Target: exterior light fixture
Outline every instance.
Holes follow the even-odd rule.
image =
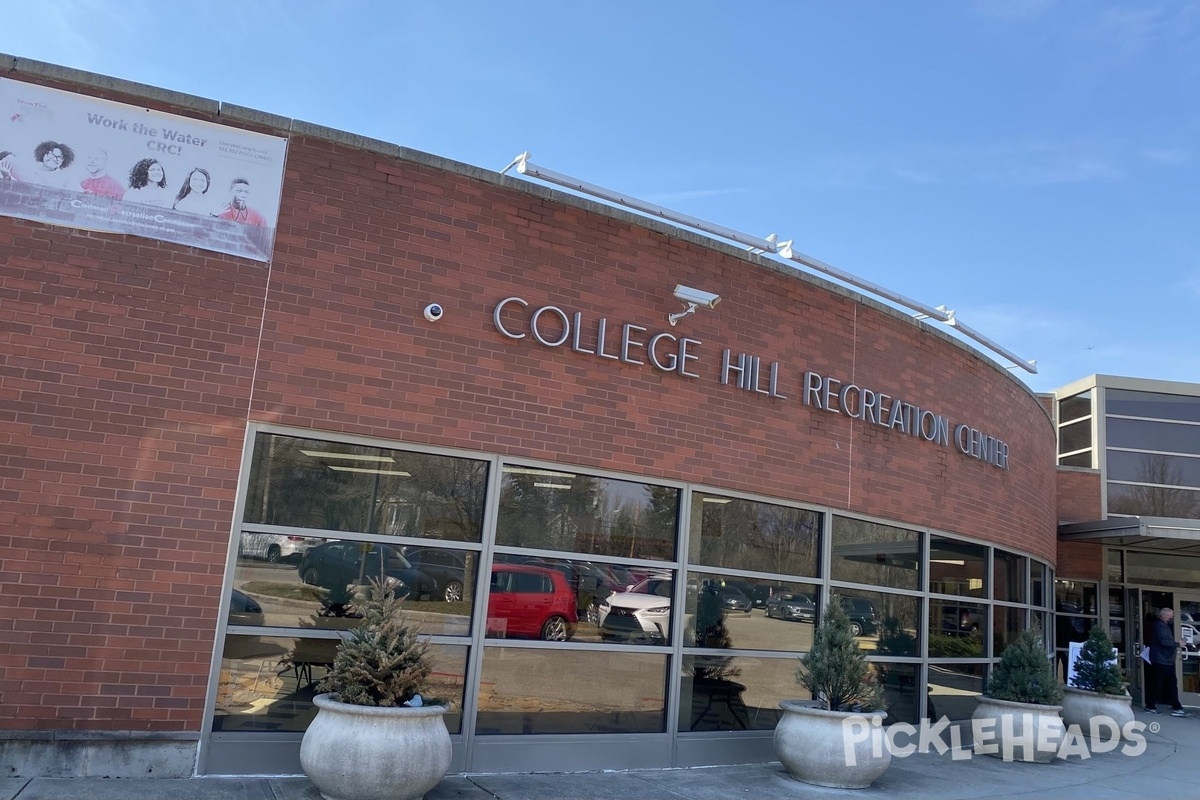
[[[684,311],[668,315],[669,324],[674,327],[681,318],[696,311],[700,305],[710,309],[715,307],[721,299],[719,295],[679,284],[674,288],[674,296],[688,306]]]

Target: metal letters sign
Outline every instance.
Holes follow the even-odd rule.
[[[590,321],[580,312],[569,313],[556,306],[547,305],[532,309],[526,300],[515,296],[502,299],[493,310],[493,322],[499,333],[513,340],[531,339],[548,348],[568,347],[573,352],[700,379],[701,341],[664,332],[650,334],[649,327],[628,323],[611,326],[605,317]],[[952,423],[950,418],[882,392],[808,371],[803,373],[799,396],[804,405],[824,412],[839,414],[944,447],[952,446],[963,455],[1008,470],[1009,445],[969,425]],[[782,401],[792,399],[782,389],[784,371],[779,362],[764,362],[760,356],[723,350],[716,378],[720,383]]]

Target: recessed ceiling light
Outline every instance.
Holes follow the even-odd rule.
[[[382,456],[362,455],[322,451],[312,450],[301,450],[300,452],[305,455],[314,458],[334,460],[334,459],[351,460],[381,463],[395,463],[394,458],[387,456]]]

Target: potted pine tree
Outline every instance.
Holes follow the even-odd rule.
[[[810,692],[814,702],[783,701],[779,704],[783,712],[775,730],[774,743],[776,755],[792,777],[803,782],[834,788],[867,788],[890,766],[891,752],[881,724],[886,715],[881,687],[851,632],[851,623],[842,605],[835,598],[827,606],[816,630],[811,650],[800,659],[795,680]]]
[[[1074,665],[1074,672],[1069,685],[1064,688],[1062,716],[1066,725],[1078,725],[1083,732],[1090,732],[1094,720],[1107,717],[1121,732],[1135,719],[1123,675],[1117,664],[1111,639],[1100,625],[1094,625]]]
[[[1065,733],[1065,727],[1060,716],[1063,692],[1054,676],[1051,662],[1046,653],[1040,626],[1035,625],[1024,631],[1006,647],[972,716],[974,731],[986,730],[992,735],[981,737],[974,743],[975,752],[1000,757],[1007,761],[1019,760],[1027,762],[1048,763],[1055,758]]]
[[[384,582],[373,580],[364,597],[356,604],[364,622],[339,644],[331,670],[317,687],[322,693],[313,698],[319,712],[304,734],[300,754],[301,767],[325,800],[419,800],[443,778],[451,764],[452,746],[442,715],[448,710],[445,704],[425,701],[421,693],[432,668],[427,646],[402,616],[401,602]]]

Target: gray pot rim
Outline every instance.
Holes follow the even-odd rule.
[[[1059,705],[1039,704],[1005,700],[992,697],[985,694],[980,696],[980,702],[984,701],[1004,707],[1010,707],[1015,709],[1026,710],[1033,712],[1056,713],[1061,712],[1063,706]]]
[[[375,707],[344,703],[337,699],[336,693],[325,693],[314,696],[313,702],[318,708],[348,714],[355,714],[363,716],[388,717],[403,717],[418,718],[444,715],[449,709],[444,705],[428,705],[414,708],[410,707]]]
[[[1132,702],[1132,698],[1126,691],[1121,694],[1110,694],[1093,691],[1067,685],[1062,686],[1065,693],[1108,699]]]
[[[778,703],[780,708],[786,711],[795,712],[807,715],[841,719],[852,716],[860,716],[868,718],[876,718],[884,719],[888,716],[886,710],[864,711],[835,711],[813,707],[807,704],[812,701],[790,700],[783,700]]]

